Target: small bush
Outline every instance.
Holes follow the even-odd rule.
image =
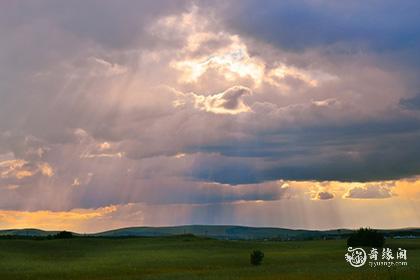
[[[385,239],[383,234],[375,230],[368,228],[361,228],[350,236],[347,241],[347,245],[351,247],[359,246],[372,247],[383,247],[385,242]]]
[[[250,258],[250,262],[251,264],[256,266],[261,265],[262,261],[264,257],[264,253],[262,251],[258,250],[255,250],[251,253]]]

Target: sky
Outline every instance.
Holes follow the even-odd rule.
[[[143,1],[79,0],[69,1],[31,0],[0,1],[0,225],[0,229],[25,228],[95,232],[121,227],[199,224],[223,224],[312,229],[355,228],[366,226],[377,228],[420,227],[420,45],[420,3],[416,1],[338,1],[316,0],[279,1],[237,0],[166,0]]]

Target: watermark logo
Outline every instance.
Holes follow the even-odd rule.
[[[358,267],[362,266],[366,263],[367,257],[365,250],[362,248],[355,248],[349,247],[348,249],[348,253],[345,254],[345,258],[347,262],[348,262],[354,267]]]
[[[351,266],[356,267],[360,267],[364,265],[369,258],[369,267],[385,266],[389,267],[394,266],[407,266],[407,250],[400,248],[399,247],[395,255],[391,248],[382,248],[381,250],[377,248],[372,248],[367,252],[362,248],[356,248],[348,247],[347,252],[345,255],[345,259]]]

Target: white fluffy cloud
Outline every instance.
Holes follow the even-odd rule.
[[[395,187],[395,183],[373,183],[371,184],[367,184],[363,186],[357,186],[348,190],[344,197],[346,198],[357,199],[378,199],[389,198],[395,195],[392,190],[393,187]]]
[[[228,89],[223,92],[212,95],[201,95],[192,93],[188,94],[182,94],[184,100],[179,100],[175,102],[175,106],[180,106],[189,101],[185,99],[191,98],[194,107],[200,110],[217,114],[226,114],[237,115],[235,114],[250,112],[251,108],[245,104],[243,98],[248,95],[252,93],[250,89],[242,86],[235,86]]]

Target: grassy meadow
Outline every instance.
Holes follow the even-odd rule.
[[[354,268],[344,261],[347,246],[345,240],[292,241],[282,242],[260,241],[224,241],[187,236],[176,237],[128,238],[78,238],[58,240],[0,240],[0,279],[58,279],[90,280],[133,279],[166,279],[170,280],[183,279],[215,279],[219,280],[230,279],[373,279],[420,279],[420,240],[388,240],[386,247],[408,249],[408,267],[389,268],[383,267],[370,268],[367,264],[361,268]],[[249,262],[250,251],[260,249],[266,254],[262,266],[251,266]]]

